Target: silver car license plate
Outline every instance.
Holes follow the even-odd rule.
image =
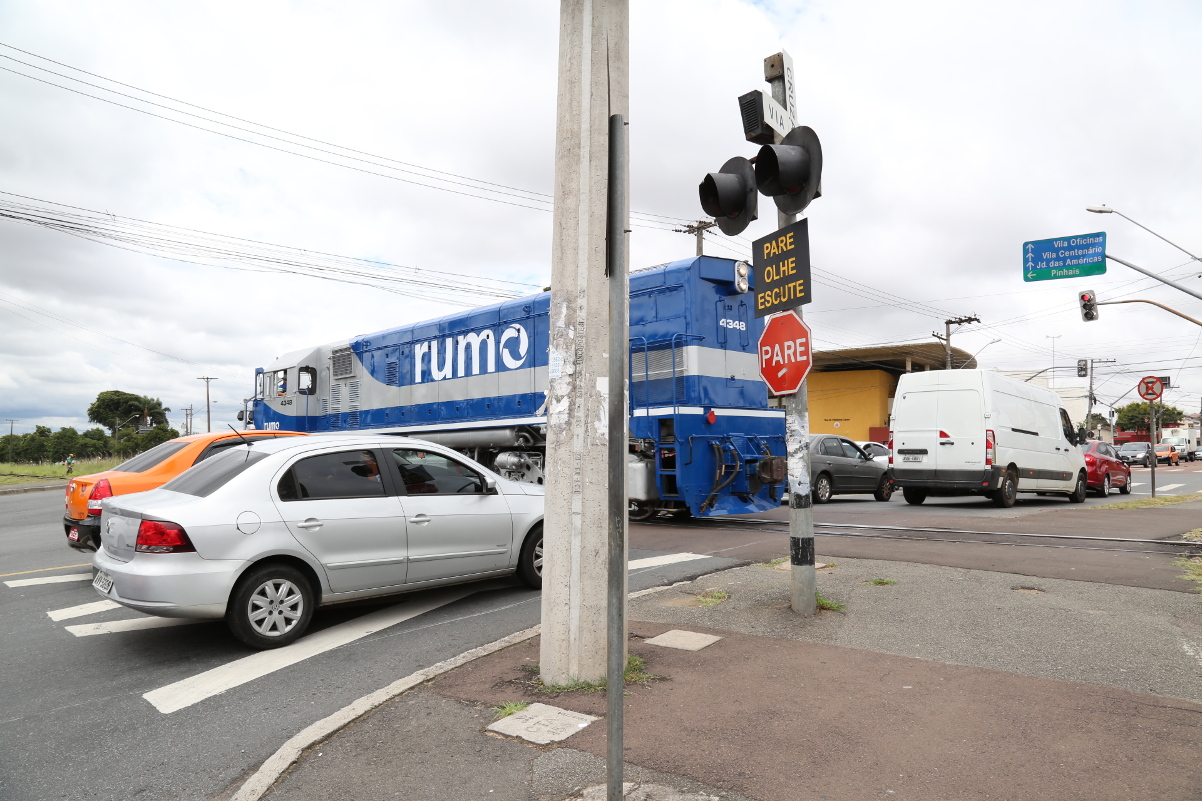
[[[921,455],[903,455],[902,460],[904,462],[922,462],[925,456]]]
[[[111,589],[113,585],[113,580],[110,575],[100,570],[95,577],[92,583],[93,587],[102,593],[107,594]]]

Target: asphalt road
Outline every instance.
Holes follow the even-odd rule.
[[[467,586],[456,600],[451,590],[421,592],[382,603],[340,607],[316,613],[312,632],[296,644],[363,635],[288,665],[270,666],[232,638],[220,622],[126,631],[112,631],[115,621],[155,620],[126,609],[74,609],[101,601],[86,579],[9,587],[6,582],[90,573],[88,556],[66,548],[60,523],[63,496],[54,491],[0,496],[0,579],[0,673],[5,679],[0,704],[0,796],[7,801],[49,801],[53,799],[203,799],[223,794],[302,728],[402,676],[539,622],[539,595],[511,579]],[[690,578],[736,564],[729,559],[706,558],[632,571],[631,590]],[[212,695],[190,679],[209,671],[208,678],[224,691]],[[662,554],[635,548],[631,560]]]
[[[1166,540],[1202,526],[1202,462],[1157,470],[1158,495],[1198,494],[1198,501],[1151,509],[1111,510],[1090,508],[1123,500],[1149,497],[1149,470],[1135,468],[1132,495],[1122,495],[1114,489],[1108,499],[1090,495],[1084,504],[1072,504],[1064,497],[1020,494],[1014,508],[996,508],[990,500],[976,496],[930,498],[920,506],[908,505],[897,492],[889,502],[876,502],[871,495],[836,495],[829,503],[813,507],[816,524],[915,527],[1003,533],[989,536],[871,531],[853,529],[816,529],[816,549],[819,559],[844,557],[889,560],[993,571],[1037,577],[1076,580],[1188,592],[1195,591],[1196,585],[1182,579],[1171,554],[1143,552],[1166,550],[1153,544],[1050,540],[1001,535],[1051,533],[1079,537]],[[789,554],[789,534],[778,525],[759,528],[713,520],[683,521],[667,517],[631,526],[631,547],[670,551],[687,551],[763,563]],[[788,521],[788,509],[784,508],[749,517],[778,522]],[[916,539],[882,538],[903,536],[920,537]]]

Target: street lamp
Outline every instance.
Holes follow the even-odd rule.
[[[1003,341],[1000,339],[995,339],[985,345],[970,357],[971,358],[961,365],[959,369],[963,369],[979,355],[985,349],[991,345]]]
[[[1052,340],[1052,368],[1048,378],[1048,387],[1053,389],[1054,385],[1055,355],[1055,340],[1063,335],[1045,335],[1045,338],[1048,338]]]
[[[1136,221],[1124,214],[1104,205],[1095,205],[1086,207],[1087,211],[1100,214],[1108,214],[1112,213],[1117,214],[1127,220],[1140,227],[1190,256],[1197,261],[1202,261],[1202,257],[1196,255]]]

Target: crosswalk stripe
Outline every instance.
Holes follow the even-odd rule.
[[[169,714],[246,683],[446,605],[479,591],[480,585],[441,590],[413,597],[405,602],[305,636],[288,646],[256,653],[146,693],[142,696],[163,714]]]
[[[79,581],[92,580],[93,576],[90,573],[86,574],[74,574],[54,576],[9,581],[3,582],[6,586],[12,588],[47,584],[73,582]]]
[[[148,616],[139,618],[133,618],[101,623],[71,625],[63,627],[76,637],[81,637],[148,629],[178,626],[206,622],[215,622],[214,620],[169,618]]]
[[[1131,482],[1131,486],[1134,487],[1142,486],[1146,485],[1146,482]]]
[[[46,610],[51,620],[58,621],[83,616],[117,608],[121,605],[107,599],[75,606],[56,610]]]
[[[1157,487],[1158,491],[1166,491],[1176,489],[1185,485],[1178,483],[1168,484],[1161,486]]]
[[[628,569],[632,570],[678,563],[702,559],[711,558],[705,555],[690,553],[678,553],[633,560],[628,563]]]

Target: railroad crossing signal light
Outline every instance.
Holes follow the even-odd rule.
[[[1088,377],[1088,360],[1082,359],[1077,360],[1077,373],[1078,377]]]
[[[701,205],[705,213],[713,218],[722,232],[731,236],[741,233],[750,223],[758,218],[758,203],[755,172],[749,160],[742,157],[736,157],[727,161],[717,173],[709,173],[699,185],[699,194]]]
[[[1096,294],[1091,290],[1079,291],[1079,302],[1082,319],[1087,322],[1097,320],[1099,316]]]
[[[761,147],[755,162],[755,181],[760,192],[773,198],[778,208],[786,214],[798,214],[815,198],[821,196],[822,151],[819,140],[812,128],[801,126],[793,129],[780,144],[768,144]]]

